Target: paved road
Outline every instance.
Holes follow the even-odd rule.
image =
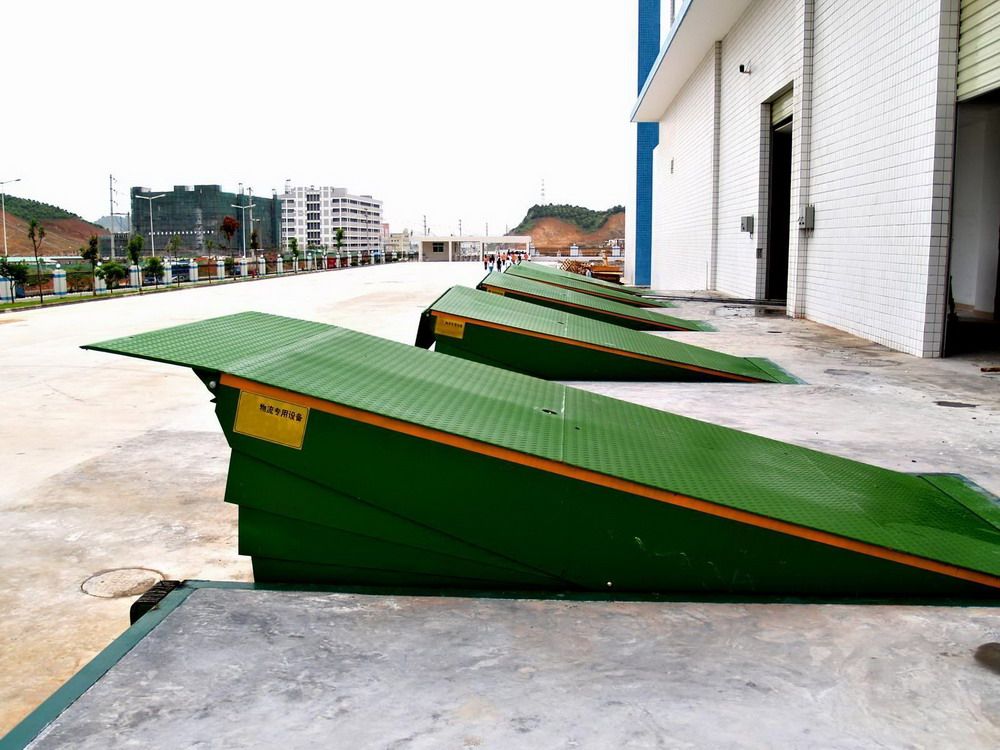
[[[479,265],[402,263],[225,285],[0,315],[0,372],[4,389],[0,426],[0,598],[0,736],[128,626],[128,608],[135,597],[97,598],[81,592],[81,584],[92,575],[105,570],[147,568],[169,578],[250,580],[250,561],[237,555],[236,510],[222,501],[229,452],[209,403],[209,394],[189,370],[80,350],[82,344],[240,311],[255,310],[334,323],[412,344],[420,311],[453,283],[474,284],[483,274]],[[132,578],[124,574],[94,588],[101,594]]]

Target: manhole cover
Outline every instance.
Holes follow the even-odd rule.
[[[84,580],[80,587],[83,593],[100,598],[116,598],[140,595],[153,585],[164,579],[163,574],[155,570],[143,568],[121,568],[98,572]]]

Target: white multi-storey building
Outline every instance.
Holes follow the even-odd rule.
[[[342,250],[346,251],[382,252],[382,203],[370,195],[351,195],[346,188],[325,187],[294,187],[286,181],[284,194],[280,196],[281,206],[281,243],[283,248],[287,248],[291,239],[296,238],[299,249],[335,249],[337,228],[343,228]]]
[[[648,282],[657,289],[709,289],[749,298],[786,299],[788,315],[805,317],[918,356],[936,357],[979,321],[1000,319],[997,303],[1000,172],[1000,0],[683,0],[638,0],[650,24],[662,20],[659,50],[642,81],[632,121],[655,126],[651,168],[637,176],[637,197],[652,188],[651,210],[637,211],[632,237],[652,236],[644,248],[627,243],[629,266],[649,271]]]

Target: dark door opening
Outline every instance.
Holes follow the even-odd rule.
[[[948,355],[975,352],[1000,351],[1000,89],[958,103],[957,112],[948,275],[948,303],[944,353]]]
[[[791,185],[792,141],[792,125],[789,119],[772,127],[769,181],[766,270],[765,277],[765,297],[770,300],[786,300],[787,294]]]

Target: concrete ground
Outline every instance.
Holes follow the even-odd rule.
[[[156,577],[250,580],[250,563],[236,554],[236,510],[222,502],[228,451],[202,385],[189,370],[80,350],[81,344],[244,310],[257,310],[332,323],[410,343],[415,335],[418,313],[451,284],[473,285],[483,275],[480,263],[400,264],[338,271],[0,315],[0,367],[5,397],[0,416],[0,465],[4,466],[0,509],[0,736],[126,628],[131,595]],[[663,334],[735,354],[766,356],[805,381],[805,385],[578,384],[596,391],[896,469],[960,473],[1000,495],[1000,375],[980,368],[1000,365],[1000,355],[922,361],[806,321],[763,315],[723,302],[686,302],[670,314],[712,321],[719,333]],[[982,640],[1000,640],[996,633],[982,633]]]
[[[1000,625],[996,608],[572,601],[353,595],[330,593],[198,589],[48,727],[29,750],[83,750],[209,748],[382,748],[486,750],[692,748],[995,748],[1000,740],[1000,678],[965,655],[965,645]]]

